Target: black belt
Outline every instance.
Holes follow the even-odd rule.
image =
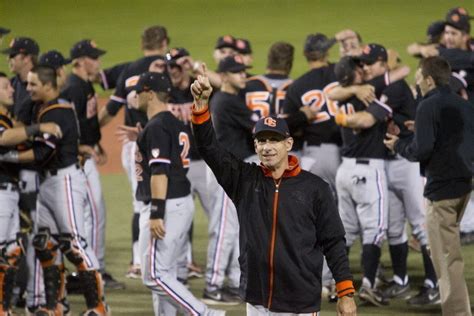
[[[0,190],[4,190],[19,191],[19,186],[16,184],[15,183],[3,182],[4,183],[0,183]]]
[[[47,174],[51,176],[55,176],[57,175],[59,170],[64,169],[62,168],[58,168],[60,169],[56,169],[46,170],[45,174]],[[75,166],[77,170],[81,169],[80,165],[77,163],[76,162]],[[67,168],[69,167],[65,167],[63,168]]]
[[[365,159],[356,159],[356,164],[362,164],[369,165],[370,163],[370,161]]]

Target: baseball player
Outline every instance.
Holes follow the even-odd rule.
[[[294,52],[294,48],[291,44],[283,42],[277,42],[272,45],[268,53],[267,64],[267,70],[265,74],[248,78],[244,93],[247,107],[258,115],[259,118],[271,115],[280,115],[283,111],[283,103],[286,94],[286,90],[292,81],[289,77],[292,68]]]
[[[105,287],[116,289],[124,289],[124,284],[117,281],[105,270],[105,245],[106,211],[97,164],[104,164],[106,159],[100,145],[101,133],[97,114],[98,112],[97,96],[90,79],[96,76],[100,68],[100,57],[106,52],[97,47],[93,40],[86,39],[80,41],[73,45],[70,52],[70,58],[72,62],[72,73],[67,79],[66,84],[60,96],[74,105],[80,129],[80,139],[79,152],[83,158],[83,168],[87,182],[87,195],[88,205],[85,215],[86,237],[89,245],[95,253],[98,260]]]
[[[274,315],[319,315],[323,252],[327,257],[338,284],[338,294],[340,298],[337,309],[339,315],[356,315],[356,308],[353,298],[354,291],[345,248],[344,231],[328,185],[318,177],[300,169],[297,158],[288,154],[293,144],[287,125],[283,119],[268,117],[260,119],[255,126],[255,134],[254,147],[261,161],[260,167],[253,163],[245,163],[225,149],[218,141],[218,136],[214,134],[208,103],[212,88],[208,79],[204,76],[195,81],[191,88],[194,96],[193,117],[193,128],[200,152],[218,179],[237,206],[238,216],[240,224],[240,241],[241,255],[239,259],[242,275],[240,286],[240,295],[247,303],[247,316]]]
[[[104,69],[100,69],[99,73],[95,77],[92,81],[100,84],[103,90],[115,89],[119,80],[120,76],[124,69],[126,69],[131,62],[124,62],[126,63],[121,63],[111,67]]]
[[[11,79],[11,83],[14,89],[14,104],[11,110],[15,119],[27,125],[31,124],[32,118],[33,104],[26,89],[28,72],[37,64],[39,51],[39,46],[35,40],[27,37],[16,37],[11,42],[7,49],[2,50],[2,53],[8,55],[8,61],[10,70],[15,76]],[[34,215],[34,211],[36,208],[36,203],[39,181],[37,172],[34,166],[30,165],[24,165],[20,171],[20,179],[23,184],[21,188],[20,197],[21,226],[27,230],[31,230],[31,219]],[[26,277],[28,274],[26,270],[27,266],[23,263],[19,265],[22,272],[18,274],[17,285],[19,288],[19,297],[21,298],[27,285],[27,281]]]
[[[144,56],[127,66],[122,73],[114,93],[111,97],[106,107],[102,108],[99,114],[99,121],[101,126],[105,125],[115,116],[122,106],[126,105],[125,110],[125,125],[134,128],[139,124],[143,127],[147,121],[145,113],[138,111],[133,103],[135,99],[135,93],[132,88],[137,82],[139,75],[151,69],[162,72],[166,70],[166,62],[164,57],[168,50],[169,39],[165,27],[156,25],[145,29],[142,35],[142,48]],[[131,185],[133,200],[132,241],[132,263],[126,276],[137,278],[140,273],[140,259],[138,246],[139,228],[139,217],[140,211],[143,207],[143,204],[135,199],[135,195],[137,184],[134,161],[136,143],[128,140],[122,147],[122,164],[125,170]]]
[[[238,289],[240,281],[240,271],[238,265],[239,248],[238,243],[238,221],[235,207],[220,185],[212,185],[215,204],[209,215],[209,240],[207,256],[206,281],[206,286],[203,297],[206,304],[226,304],[230,305],[239,303]],[[244,100],[239,94],[241,90],[245,88],[246,78],[245,70],[249,67],[244,64],[242,58],[238,55],[225,57],[219,64],[218,70],[222,79],[222,88],[213,95],[210,106],[212,112],[218,142],[222,144],[228,144],[233,154],[241,159],[256,160],[255,152],[252,146],[252,130],[258,118],[257,114],[253,113],[245,104]],[[227,285],[223,284],[227,275]]]
[[[41,307],[42,315],[49,315],[56,312],[61,312],[62,305],[57,303],[61,295],[60,269],[61,259],[58,249],[75,265],[84,288],[84,292],[87,308],[85,315],[108,315],[108,308],[104,298],[102,278],[98,270],[99,264],[94,252],[87,244],[84,223],[84,211],[87,197],[85,176],[78,164],[78,151],[79,131],[73,106],[58,100],[59,94],[56,78],[56,71],[52,68],[45,66],[38,66],[28,73],[28,91],[35,102],[34,122],[53,122],[59,125],[63,134],[62,139],[46,134],[36,138],[33,148],[21,154],[31,156],[42,169],[42,181],[39,188],[36,224],[36,232],[33,242],[37,256],[42,265],[46,300],[45,305]]]
[[[176,309],[180,309],[187,315],[222,315],[226,313],[210,310],[199,300],[181,283],[177,279],[177,261],[187,241],[187,234],[192,221],[194,210],[194,204],[190,191],[190,184],[186,176],[190,161],[189,154],[190,145],[189,138],[184,125],[168,111],[166,102],[171,91],[171,83],[167,75],[154,72],[148,72],[141,75],[135,87],[138,97],[138,109],[146,113],[149,120],[137,139],[136,166],[138,184],[137,191],[137,199],[145,205],[140,214],[140,247],[142,258],[142,277],[145,284],[159,295],[159,304],[155,308],[155,315],[162,315],[167,316],[176,315]]]
[[[61,138],[61,132],[58,126],[53,123],[44,123],[36,126],[16,127],[9,113],[14,103],[13,97],[14,91],[8,79],[4,73],[0,73],[0,162],[0,196],[0,203],[2,206],[0,213],[0,315],[12,315],[10,308],[14,284],[19,262],[24,253],[23,241],[26,239],[21,236],[19,222],[19,167],[15,163],[19,162],[18,155],[15,146],[40,133],[49,133]],[[21,162],[31,162],[34,160],[30,159]]]
[[[242,38],[239,38],[235,39],[235,49],[240,56],[242,57],[244,64],[248,66],[252,66],[253,62],[253,58],[251,45],[249,40],[247,39]]]
[[[366,106],[355,96],[343,103],[334,120],[342,129],[343,146],[342,151],[343,161],[337,172],[336,183],[339,212],[345,228],[347,244],[350,248],[358,236],[362,235],[362,257],[363,279],[359,294],[360,299],[378,306],[387,305],[388,301],[375,286],[376,271],[379,264],[382,243],[385,237],[388,217],[387,184],[384,160],[387,154],[383,142],[386,129],[385,121],[392,115],[392,109],[387,105],[377,100]],[[353,57],[343,57],[336,66],[335,71],[339,83],[344,86],[363,83],[363,70]]]
[[[303,138],[304,144],[301,161],[303,169],[308,170],[328,181],[332,188],[335,189],[335,177],[340,161],[339,147],[341,143],[339,129],[334,122],[334,116],[337,111],[337,103],[326,98],[327,91],[337,84],[334,74],[334,66],[328,62],[328,51],[335,42],[335,39],[329,39],[321,33],[308,35],[304,47],[305,55],[311,70],[299,78],[288,88],[284,105],[284,113],[290,114],[297,112],[301,106],[308,105],[312,106],[318,114],[311,124],[307,123],[303,126],[288,126],[292,132],[303,128]],[[296,145],[301,144],[297,137]]]
[[[210,213],[213,203],[210,199],[214,196],[211,194],[212,190],[208,186],[211,180],[206,179],[211,175],[205,163],[201,158],[195,146],[194,139],[191,129],[191,108],[193,99],[190,90],[190,86],[193,80],[189,72],[178,62],[183,58],[189,57],[189,52],[184,48],[172,48],[167,56],[168,71],[172,84],[172,88],[168,105],[169,110],[185,125],[190,141],[190,148],[189,153],[190,161],[187,176],[191,184],[191,192],[193,196],[198,198],[207,216]],[[192,240],[193,224],[189,233],[189,241],[186,253],[184,253],[179,265],[178,277],[181,281],[186,282],[189,276],[202,277],[202,269],[193,262]]]
[[[408,242],[406,230],[406,221],[410,222],[412,235],[420,242],[425,272],[425,278],[423,287],[417,295],[407,301],[408,304],[417,305],[435,304],[439,299],[439,291],[437,287],[437,279],[432,262],[429,255],[428,244],[425,226],[425,216],[423,194],[423,181],[419,174],[419,164],[410,162],[402,157],[389,155],[385,163],[385,167],[388,184],[388,192],[389,212],[387,236],[394,275],[393,280],[383,291],[383,295],[388,298],[405,297],[409,296],[410,287],[407,272]],[[406,120],[414,120],[415,112],[415,101],[410,88],[403,79],[389,84],[382,92],[381,100],[392,108],[392,116],[393,122],[400,130],[401,137],[406,137],[412,134],[405,126]],[[376,44],[367,44],[359,58],[364,66],[364,79],[368,81],[382,75],[388,71],[387,60],[387,52],[383,46]]]

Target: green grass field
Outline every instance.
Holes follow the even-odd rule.
[[[58,49],[67,55],[72,44],[83,38],[95,39],[100,48],[108,50],[102,61],[105,67],[140,57],[139,36],[144,27],[154,24],[161,24],[167,26],[171,39],[171,46],[186,47],[195,58],[207,61],[211,69],[215,67],[211,55],[216,38],[221,35],[228,34],[248,38],[253,46],[255,63],[252,73],[262,73],[265,69],[265,60],[268,47],[275,41],[287,41],[296,46],[296,57],[292,74],[295,79],[307,70],[302,54],[303,41],[308,33],[322,32],[330,35],[344,28],[352,28],[360,32],[365,42],[377,42],[399,51],[403,61],[414,69],[417,61],[405,54],[405,47],[412,42],[425,40],[426,26],[433,21],[442,19],[449,8],[462,5],[474,13],[474,3],[470,1],[428,0],[413,1],[409,0],[335,0],[331,1],[249,0],[208,0],[163,0],[157,1],[55,0],[32,1],[22,0],[0,0],[0,25],[13,29],[1,46],[5,47],[13,36],[29,36],[38,40],[42,51]],[[151,298],[150,292],[142,286],[140,281],[128,280],[123,277],[130,259],[130,234],[131,204],[129,185],[124,175],[105,175],[103,179],[104,189],[108,210],[107,239],[107,268],[119,279],[127,283],[127,291],[108,291],[107,297],[115,315],[152,315]],[[393,301],[388,308],[359,308],[359,315],[435,315],[441,313],[438,308],[409,309],[403,301]],[[194,252],[198,263],[205,265],[207,222],[202,210],[197,207]],[[474,294],[474,245],[464,248],[465,272],[473,303]],[[422,284],[422,269],[421,256],[416,253],[409,253],[409,275],[415,287]],[[359,249],[355,248],[351,253],[351,264],[356,280],[360,280]],[[84,308],[82,298],[74,295],[71,299],[75,316]],[[200,297],[203,287],[203,280],[191,281],[191,290]],[[323,315],[335,315],[335,305],[323,304]],[[244,315],[244,306],[228,310],[230,315]],[[388,252],[384,251],[382,261],[390,266]],[[7,62],[0,62],[0,71],[8,71]],[[337,47],[331,50],[333,60],[337,60]],[[408,81],[413,81],[411,74]]]

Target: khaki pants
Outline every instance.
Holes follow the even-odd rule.
[[[471,193],[459,198],[439,201],[428,201],[428,205],[426,217],[429,243],[431,248],[431,255],[436,272],[438,276],[443,316],[472,316],[471,312],[468,292],[464,276],[464,265],[461,250],[459,225]]]

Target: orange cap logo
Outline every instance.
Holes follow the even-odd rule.
[[[454,14],[451,16],[451,20],[454,22],[458,22],[460,20],[460,16],[458,14]]]
[[[271,117],[266,117],[264,120],[264,124],[271,127],[276,127],[276,122],[277,124],[276,120]]]
[[[232,43],[233,41],[233,40],[232,36],[228,35],[227,35],[223,37],[223,41],[227,43]]]
[[[243,63],[243,60],[241,55],[235,55],[234,58],[235,61],[239,63]]]

